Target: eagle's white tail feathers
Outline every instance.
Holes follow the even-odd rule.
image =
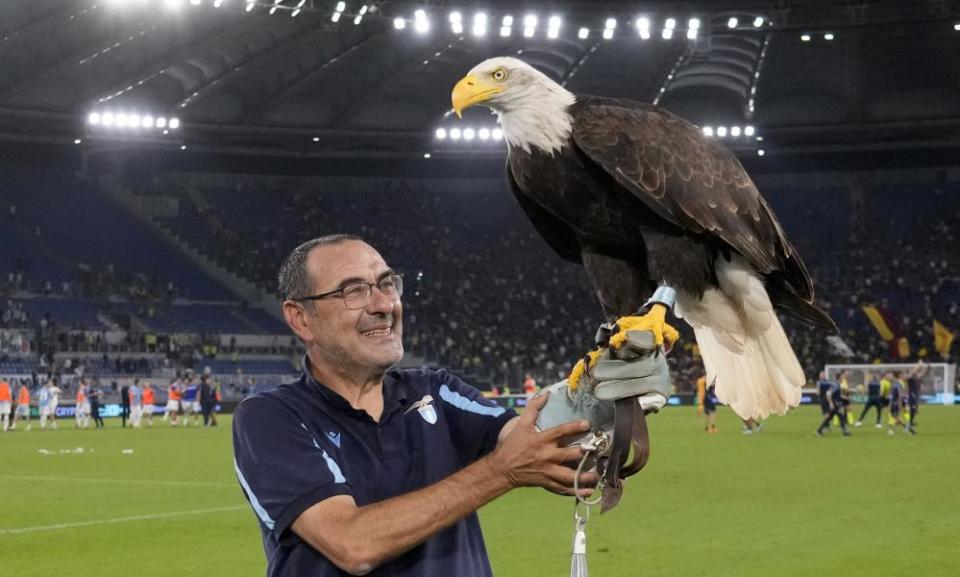
[[[762,282],[741,257],[735,255],[732,262],[718,260],[717,271],[720,289],[708,289],[700,300],[687,293],[678,293],[675,312],[693,327],[707,373],[707,383],[715,381],[717,396],[721,402],[730,405],[742,418],[763,418],[772,413],[784,414],[790,407],[798,405],[805,378],[802,369],[777,317]]]

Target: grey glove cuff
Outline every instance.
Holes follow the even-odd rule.
[[[644,308],[647,308],[654,304],[661,304],[665,306],[669,309],[673,308],[676,298],[676,290],[666,285],[660,285],[644,305]]]

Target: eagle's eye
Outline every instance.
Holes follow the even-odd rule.
[[[507,77],[507,73],[505,69],[501,68],[497,68],[491,75],[494,80],[501,82]]]

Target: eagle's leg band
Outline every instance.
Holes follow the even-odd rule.
[[[668,309],[672,309],[674,305],[676,297],[676,290],[666,285],[660,285],[644,305],[643,309],[647,310],[654,304],[662,304]]]

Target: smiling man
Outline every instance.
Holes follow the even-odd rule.
[[[307,348],[300,379],[242,401],[234,416],[235,465],[241,486],[259,521],[270,576],[384,575],[397,576],[456,575],[460,577],[487,576],[491,573],[475,509],[517,486],[540,486],[561,494],[573,494],[574,472],[564,464],[580,459],[581,449],[563,446],[563,440],[589,430],[584,420],[537,432],[534,422],[547,397],[534,398],[523,418],[484,399],[477,390],[443,370],[393,370],[402,357],[402,279],[373,247],[353,235],[334,235],[311,240],[294,249],[281,267],[278,284],[286,322]],[[594,487],[597,476],[589,472],[580,478],[581,487]]]

